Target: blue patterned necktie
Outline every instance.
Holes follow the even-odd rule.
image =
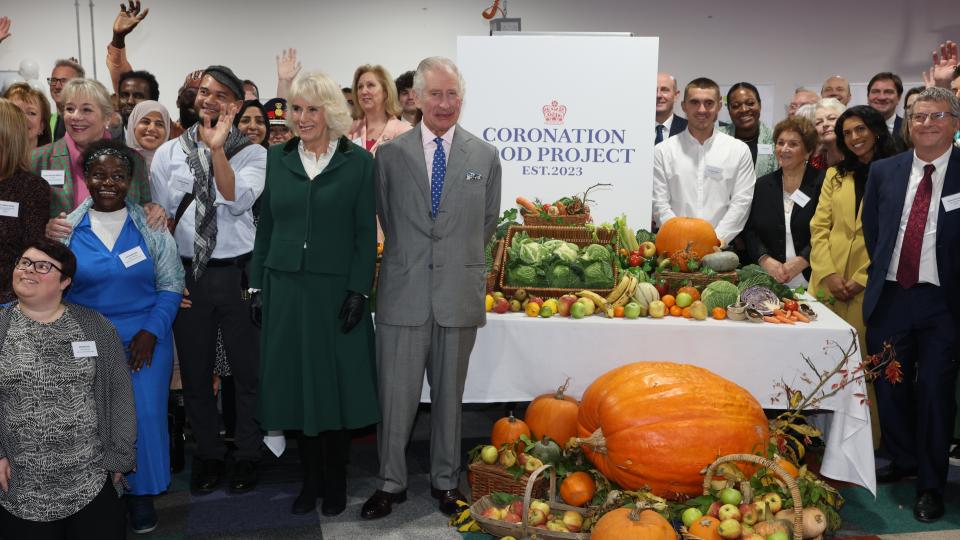
[[[665,126],[661,124],[656,125],[655,145],[658,144],[663,141],[663,132],[665,128]]]
[[[432,164],[431,183],[431,216],[435,219],[437,215],[442,193],[444,180],[446,169],[446,159],[443,147],[443,139],[437,136],[434,140],[436,147]]]

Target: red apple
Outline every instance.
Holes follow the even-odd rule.
[[[558,311],[561,316],[565,317],[570,315],[570,308],[573,303],[577,302],[578,298],[575,295],[569,294],[560,297],[558,301]]]
[[[547,515],[538,509],[531,509],[528,513],[528,524],[535,527],[540,526],[546,523],[547,519]]]
[[[741,514],[741,520],[743,524],[750,525],[755,524],[758,520],[758,515],[754,504],[747,503],[743,503],[739,505],[739,509]]]
[[[510,310],[510,302],[504,298],[501,297],[496,299],[492,310],[496,313],[501,314],[505,313]]]
[[[578,532],[582,526],[583,522],[583,517],[576,511],[569,510],[564,512],[561,520],[570,532]]]
[[[707,515],[713,517],[718,517],[718,512],[720,507],[722,506],[720,502],[714,501],[710,506],[707,512]]]

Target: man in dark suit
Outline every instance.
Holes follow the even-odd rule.
[[[458,490],[461,434],[461,405],[469,358],[478,328],[485,323],[484,299],[486,272],[483,247],[494,233],[500,209],[501,167],[497,149],[457,125],[465,86],[457,66],[449,59],[434,57],[422,60],[413,79],[416,103],[423,116],[421,124],[378,149],[375,165],[378,216],[386,239],[379,279],[376,313],[377,364],[382,421],[378,434],[380,487],[362,507],[361,516],[369,520],[389,515],[392,505],[406,500],[407,474],[405,450],[417,412],[425,370],[430,387],[431,406],[430,467],[431,494],[440,501],[439,510],[452,515],[457,509],[456,500],[466,500]]]
[[[673,112],[675,100],[679,93],[675,78],[667,73],[658,73],[657,79],[655,144],[662,142],[666,137],[671,137],[684,131],[687,126],[687,120],[681,117],[675,116]]]
[[[903,93],[903,83],[899,76],[890,72],[882,72],[873,76],[868,84],[868,104],[883,115],[893,139],[897,151],[901,152],[907,148],[902,136],[902,124],[903,118],[896,114],[896,111]]]
[[[893,346],[898,361],[902,364],[903,381],[895,385],[881,376],[876,383],[882,438],[893,459],[891,466],[877,472],[878,482],[892,482],[914,474],[918,475],[914,516],[921,521],[934,521],[944,514],[943,495],[948,469],[948,452],[953,430],[960,321],[960,209],[960,149],[952,147],[953,135],[960,124],[960,102],[948,89],[928,88],[922,92],[908,113],[913,151],[872,163],[861,209],[865,244],[871,259],[864,301],[868,353],[876,354],[888,343]]]

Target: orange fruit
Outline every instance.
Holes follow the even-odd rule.
[[[670,315],[678,317],[682,316],[683,310],[683,309],[676,305],[672,305],[670,308]]]
[[[676,298],[672,295],[669,294],[662,296],[660,300],[664,303],[667,308],[672,308],[676,303]]]
[[[691,307],[687,307],[683,308],[681,313],[684,318],[692,318],[692,314]]]
[[[614,309],[614,317],[624,317],[624,306],[615,306]]]
[[[712,317],[717,320],[722,320],[726,318],[726,310],[721,307],[715,307],[712,311]]]

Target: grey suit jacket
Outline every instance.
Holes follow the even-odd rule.
[[[496,148],[471,134],[458,125],[454,132],[438,214],[435,221],[430,215],[430,180],[423,149],[420,125],[379,147],[375,161],[377,212],[385,237],[377,294],[376,323],[418,327],[426,322],[431,312],[439,325],[447,327],[475,327],[484,325],[485,264],[484,246],[495,230],[499,214],[501,190],[501,165]]]

